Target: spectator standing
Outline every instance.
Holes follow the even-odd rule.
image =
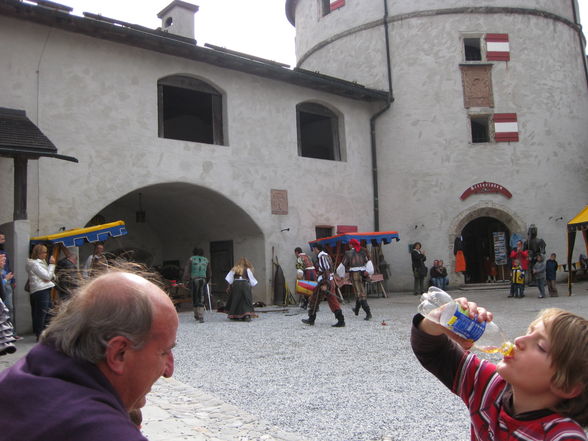
[[[424,279],[427,274],[427,268],[424,263],[426,259],[425,253],[420,242],[415,242],[412,248],[411,253],[412,268],[413,272],[414,280],[414,284],[413,295],[420,295],[425,292],[424,285]]]
[[[545,298],[546,271],[546,264],[543,260],[543,255],[538,253],[535,257],[535,263],[532,270],[533,271],[534,279],[537,283],[539,294],[538,298]]]
[[[79,274],[77,270],[77,257],[73,248],[71,249],[60,244],[63,256],[57,263],[55,273],[55,283],[59,298],[60,301],[64,301],[69,299],[74,291],[79,285]]]
[[[26,440],[30,441],[73,440],[96,441],[147,441],[129,417],[129,412],[142,407],[146,401],[145,396],[159,377],[172,377],[174,366],[172,350],[175,345],[178,317],[170,298],[153,283],[130,271],[111,270],[89,281],[58,313],[42,336],[40,342],[30,350],[27,356],[0,374],[0,414],[4,423],[0,432],[0,441]]]
[[[511,284],[509,297],[521,298],[525,297],[524,293],[525,281],[525,272],[522,268],[517,258],[512,261],[511,276]]]
[[[51,290],[55,285],[53,281],[55,269],[55,258],[51,255],[49,259],[49,265],[47,262],[48,250],[46,246],[42,244],[38,244],[33,247],[30,260],[29,258],[26,265],[26,270],[28,274],[33,331],[39,341],[41,334],[47,325],[49,320],[49,312],[52,307],[51,296]]]
[[[529,255],[528,250],[525,250],[523,244],[522,240],[518,240],[516,246],[516,248],[511,251],[510,256],[511,260],[517,259],[521,268],[525,273],[528,269],[529,263]]]
[[[6,237],[4,233],[0,231],[0,255],[3,255],[5,261],[1,276],[3,288],[3,293],[1,297],[5,305],[9,310],[11,322],[14,326],[15,322],[14,299],[13,297],[16,286],[16,281],[10,265],[10,260],[5,248]],[[19,340],[22,338],[14,334],[15,339]]]
[[[105,249],[104,244],[100,242],[95,244],[93,254],[88,257],[84,265],[83,274],[84,278],[88,278],[94,275],[94,272],[99,269],[104,269],[107,264],[107,260],[104,253]]]
[[[0,356],[11,353],[15,353],[16,349],[13,343],[16,340],[12,322],[10,318],[10,312],[2,300],[4,296],[4,287],[2,283],[0,283]],[[4,254],[0,254],[0,269],[4,268],[6,261],[6,257]]]
[[[550,297],[558,297],[558,291],[556,285],[556,275],[558,267],[558,263],[556,260],[556,254],[552,253],[549,258],[546,262],[546,279],[549,293]]]

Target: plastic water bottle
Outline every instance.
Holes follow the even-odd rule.
[[[475,347],[479,350],[486,353],[493,354],[500,353],[506,356],[511,354],[514,349],[514,345],[506,339],[500,328],[493,322],[480,322],[474,318],[469,317],[468,312],[462,309],[460,305],[452,299],[450,295],[444,291],[435,287],[431,287],[427,292],[422,294],[421,298],[421,302],[418,307],[418,312],[430,319],[438,323],[463,338],[475,342]]]

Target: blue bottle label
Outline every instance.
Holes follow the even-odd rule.
[[[486,322],[480,322],[475,319],[470,318],[468,315],[464,314],[458,306],[453,315],[449,320],[447,324],[447,328],[462,337],[469,340],[476,341],[481,337],[485,330],[486,326]]]

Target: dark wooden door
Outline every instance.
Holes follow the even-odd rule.
[[[233,243],[232,239],[227,241],[215,241],[210,243],[210,254],[211,258],[210,262],[211,268],[211,291],[218,298],[225,298],[225,294],[227,283],[224,278],[234,265],[233,252]]]

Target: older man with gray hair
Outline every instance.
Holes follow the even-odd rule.
[[[178,320],[176,311],[169,297],[156,285],[134,272],[122,270],[109,270],[88,283],[63,305],[42,335],[40,341],[24,358],[0,374],[0,413],[4,422],[0,431],[0,441],[17,440],[70,441],[145,441],[146,439],[129,419],[129,412],[144,406],[148,392],[159,377],[171,377],[174,367],[172,350],[175,345]]]

